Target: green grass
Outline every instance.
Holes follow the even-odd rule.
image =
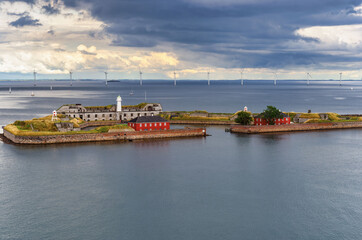
[[[86,109],[100,109],[98,108],[105,109],[110,109],[114,106],[112,105],[107,105],[105,106],[85,106]]]
[[[229,118],[225,118],[219,117],[220,118],[212,117],[188,117],[182,116],[184,117],[174,117],[170,120],[174,120],[191,121],[219,121],[228,122],[230,121]]]
[[[320,115],[317,113],[302,113],[300,116],[300,118],[304,118],[315,119],[320,119]]]
[[[111,126],[103,126],[96,128],[92,130],[84,131],[71,131],[67,132],[49,131],[34,131],[26,129],[22,129],[17,126],[13,124],[8,125],[3,128],[14,135],[23,136],[37,136],[58,135],[64,135],[85,134],[107,133],[110,129],[132,129],[126,124],[122,124]]]
[[[148,104],[154,104],[152,103],[145,103],[145,102],[135,105],[125,105],[121,107],[130,108],[137,108],[142,109],[143,108]]]

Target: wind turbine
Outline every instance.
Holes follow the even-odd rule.
[[[104,73],[105,75],[105,83],[107,87],[108,85],[108,72],[105,71]]]
[[[276,72],[274,72],[274,84],[276,87],[277,83],[277,77],[278,77]]]
[[[342,86],[342,73],[343,72],[339,73],[340,77],[339,83],[341,83],[338,85]]]
[[[34,70],[33,74],[34,78],[34,88],[36,85],[36,78],[37,72]]]
[[[208,85],[209,87],[210,85],[210,68],[207,73]]]
[[[142,86],[142,74],[143,74],[140,68],[139,66],[139,68],[140,82],[140,86]]]
[[[241,86],[243,86],[244,85],[243,80],[243,71],[245,70],[241,70],[240,73]]]
[[[70,78],[70,86],[72,86],[72,76],[73,72],[71,71],[69,72]]]
[[[312,77],[310,73],[307,73],[307,85],[311,84],[310,83],[310,80]]]
[[[173,73],[174,77],[174,86],[176,86],[176,75],[175,68]]]

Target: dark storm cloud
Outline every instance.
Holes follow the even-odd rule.
[[[47,31],[47,33],[53,36],[55,35],[55,31],[51,29],[52,30]]]
[[[44,5],[42,8],[42,9],[45,13],[50,15],[55,14],[59,14],[60,12],[60,10],[56,8],[51,6],[51,4],[46,4],[48,5]]]
[[[12,16],[20,16],[29,15],[29,12],[18,13],[8,12],[7,15]]]
[[[108,24],[106,31],[117,36],[113,43],[113,45],[139,47],[151,47],[168,43],[173,43],[176,48],[185,48],[212,54],[221,54],[224,58],[236,61],[242,57],[250,59],[249,64],[255,67],[272,67],[276,65],[281,67],[293,64],[308,64],[314,61],[329,61],[323,54],[295,51],[288,51],[288,42],[299,40],[316,41],[312,39],[304,39],[300,36],[295,35],[295,31],[300,28],[319,25],[324,26],[356,24],[361,23],[361,17],[355,15],[354,7],[362,4],[362,0],[305,0],[301,1],[291,0],[266,0],[262,1],[240,0],[230,0],[220,4],[215,0],[131,0],[63,0],[67,6],[75,8],[80,7],[82,3],[90,4],[92,15]],[[269,53],[262,54],[258,53],[239,54],[238,49],[253,51],[264,50]]]
[[[35,0],[7,0],[10,2],[23,2],[31,4],[33,4],[37,1]]]
[[[14,21],[9,23],[10,26],[18,27],[31,26],[40,26],[42,25],[39,21],[38,19],[34,19],[31,17],[27,15],[25,16],[23,16],[18,19]]]

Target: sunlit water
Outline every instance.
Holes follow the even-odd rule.
[[[286,134],[244,135],[225,133],[223,127],[208,127],[209,137],[171,140],[144,141],[129,143],[97,143],[42,146],[17,146],[0,143],[0,239],[216,239],[362,239],[362,161],[361,154],[362,130],[345,130],[310,132]],[[30,83],[18,82],[1,82],[0,87],[0,126],[18,119],[27,119],[47,114],[65,103],[81,103],[87,105],[113,104],[120,93],[124,104],[133,104],[144,101],[145,93],[148,102],[160,102],[166,110],[205,110],[217,112],[234,112],[247,105],[254,113],[263,110],[266,105],[274,105],[285,111],[305,111],[309,109],[316,112],[361,113],[362,90],[358,83],[352,82],[341,87],[336,83],[321,83],[310,86],[300,83],[281,83],[275,87],[271,82],[251,83],[243,87],[229,83],[206,86],[201,82],[183,83],[175,87],[168,83],[145,84],[142,88],[132,84],[110,83],[108,88],[97,82],[76,82],[71,89],[66,82],[39,82],[35,90]],[[8,93],[8,86],[12,84],[12,94]],[[136,94],[129,96],[131,89]],[[33,90],[36,96],[29,96]],[[53,84],[53,92],[48,88]]]

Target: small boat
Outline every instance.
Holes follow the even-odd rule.
[[[34,91],[33,93],[32,91],[31,96],[35,96]]]
[[[50,86],[50,90],[53,90],[53,88],[54,87]]]
[[[11,88],[9,88],[9,94],[13,93],[12,92]]]
[[[134,95],[134,93],[131,89],[131,92],[129,94],[130,96]]]

